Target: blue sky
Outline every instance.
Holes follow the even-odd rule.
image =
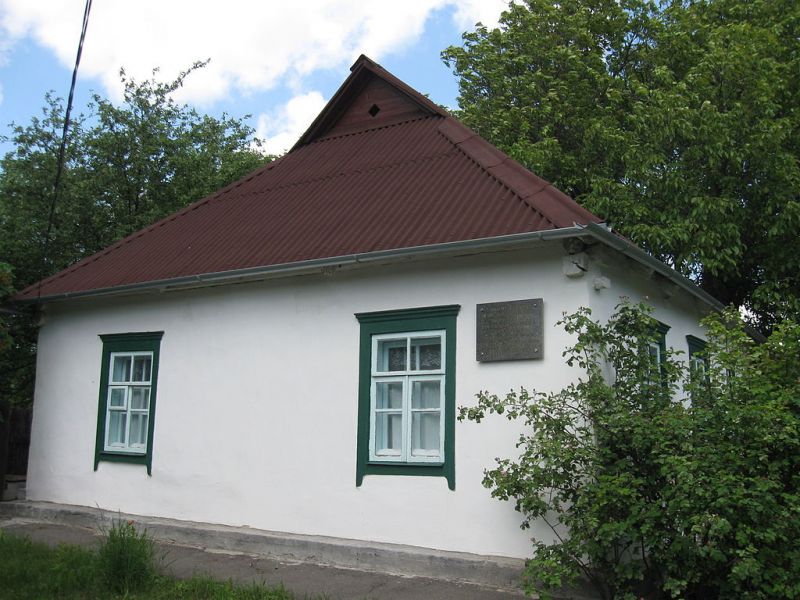
[[[211,115],[251,116],[248,121],[274,154],[290,147],[349,73],[349,67],[362,52],[441,105],[456,106],[457,90],[456,78],[440,60],[440,52],[449,45],[460,43],[462,31],[472,29],[477,21],[494,26],[506,0],[414,0],[368,3],[358,0],[308,0],[292,3],[272,1],[228,0],[224,3],[207,0],[94,0],[76,91],[75,108],[83,109],[93,91],[116,100],[121,94],[118,73],[121,66],[135,79],[144,79],[157,66],[163,79],[171,79],[195,60],[211,59],[209,66],[193,74],[175,98]],[[40,113],[46,91],[67,97],[85,0],[0,0],[0,135],[10,133],[9,122],[24,124]],[[0,144],[0,154],[12,149],[9,144]]]

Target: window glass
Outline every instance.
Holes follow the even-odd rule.
[[[109,413],[108,438],[108,445],[125,445],[125,436],[127,413],[123,411],[113,411]]]
[[[110,392],[109,401],[109,405],[116,408],[120,407],[124,408],[125,404],[126,392],[127,388],[121,387],[116,388],[112,388]]]
[[[693,357],[691,361],[692,375],[699,380],[705,378],[706,372],[706,364],[705,359],[698,357]]]
[[[372,346],[374,366],[372,377],[371,416],[372,429],[369,455],[375,460],[405,463],[438,462],[443,454],[441,426],[441,415],[444,399],[444,381],[442,353],[445,343],[444,333],[440,331],[423,331],[397,335],[379,335]],[[423,376],[424,371],[435,371],[432,375]]]
[[[107,419],[105,441],[105,449],[109,451],[124,452],[141,455],[145,449],[147,440],[150,404],[153,354],[142,352],[117,352],[111,354],[110,381],[106,407]]]
[[[378,382],[376,385],[376,409],[402,409],[403,382]]]
[[[400,455],[402,443],[402,413],[396,412],[385,412],[376,414],[376,454]]]
[[[434,455],[438,456],[440,445],[440,411],[430,412],[414,412],[412,416],[412,455]]]
[[[115,356],[113,360],[112,381],[117,382],[127,382],[130,380],[131,360],[131,356]]]
[[[441,402],[441,383],[438,379],[433,381],[414,381],[412,384],[412,408],[417,409],[425,409],[440,408]]]
[[[420,338],[411,340],[411,370],[437,370],[441,369],[441,339],[438,337]]]
[[[144,410],[148,409],[150,388],[148,387],[133,387],[131,390],[131,410]]]
[[[147,432],[147,426],[148,418],[146,414],[135,413],[131,415],[130,436],[130,445],[135,446],[143,446],[146,444]]]
[[[661,354],[660,345],[654,342],[649,343],[649,352],[653,365],[659,366],[661,362]]]
[[[146,382],[150,381],[151,360],[152,362],[151,356],[135,356],[133,363],[133,375],[132,380],[138,382]]]
[[[376,370],[380,372],[395,372],[407,370],[407,339],[393,339],[391,340],[382,340],[378,342],[377,362],[377,366]]]

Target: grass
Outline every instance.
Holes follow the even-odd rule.
[[[130,521],[113,525],[98,552],[65,544],[55,548],[0,531],[0,598],[19,600],[104,600],[115,599],[138,600],[298,600],[297,596],[281,587],[270,587],[262,584],[238,585],[231,582],[219,582],[203,576],[196,576],[187,580],[179,580],[158,574],[153,543],[146,534],[137,532]]]

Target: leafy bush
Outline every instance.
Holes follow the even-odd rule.
[[[706,373],[692,373],[668,350],[662,369],[654,369],[647,347],[653,339],[653,322],[646,307],[622,304],[605,325],[593,321],[589,309],[583,309],[560,322],[578,341],[564,353],[567,363],[583,371],[579,381],[555,393],[512,391],[503,398],[481,391],[476,407],[461,407],[459,418],[479,422],[489,413],[505,414],[509,419],[521,419],[528,427],[518,440],[519,458],[497,460],[497,466],[485,472],[484,484],[501,500],[514,499],[525,529],[536,518],[551,526],[557,541],[551,545],[534,539],[534,554],[527,567],[526,589],[553,589],[582,578],[591,582],[604,599],[665,598],[707,599],[720,598],[800,598],[800,392],[800,327],[789,321],[778,326],[765,344],[757,345],[745,334],[737,314],[729,312],[709,319]]]
[[[98,552],[99,569],[102,579],[107,587],[117,593],[126,593],[146,588],[154,582],[157,572],[155,561],[155,544],[145,531],[138,532],[131,521],[125,521],[119,520],[114,522],[107,532],[106,537]]]

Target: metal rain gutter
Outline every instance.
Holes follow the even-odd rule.
[[[376,263],[383,261],[432,257],[462,252],[509,249],[527,245],[539,241],[549,241],[588,236],[659,273],[690,294],[716,310],[721,310],[724,305],[693,282],[635,245],[615,235],[604,224],[588,224],[549,230],[435,244],[430,245],[377,251],[258,267],[180,277],[77,292],[67,292],[18,301],[19,305],[43,301],[55,301],[100,296],[111,296],[149,291],[164,291],[254,281],[274,277],[304,274],[342,266]]]
[[[28,304],[43,301],[55,301],[100,296],[109,296],[147,291],[161,291],[253,281],[273,276],[300,274],[349,265],[367,264],[390,260],[420,258],[464,252],[511,248],[528,245],[533,242],[555,240],[586,236],[587,232],[583,227],[575,226],[557,229],[435,244],[430,245],[377,251],[273,265],[194,275],[74,292],[67,292],[43,296],[39,298],[19,300],[18,304]]]
[[[577,226],[599,241],[662,275],[695,297],[717,310],[723,310],[724,304],[703,290],[699,286],[670,267],[665,263],[653,257],[634,244],[618,237],[612,233],[610,229],[602,225],[590,222],[587,226]]]

